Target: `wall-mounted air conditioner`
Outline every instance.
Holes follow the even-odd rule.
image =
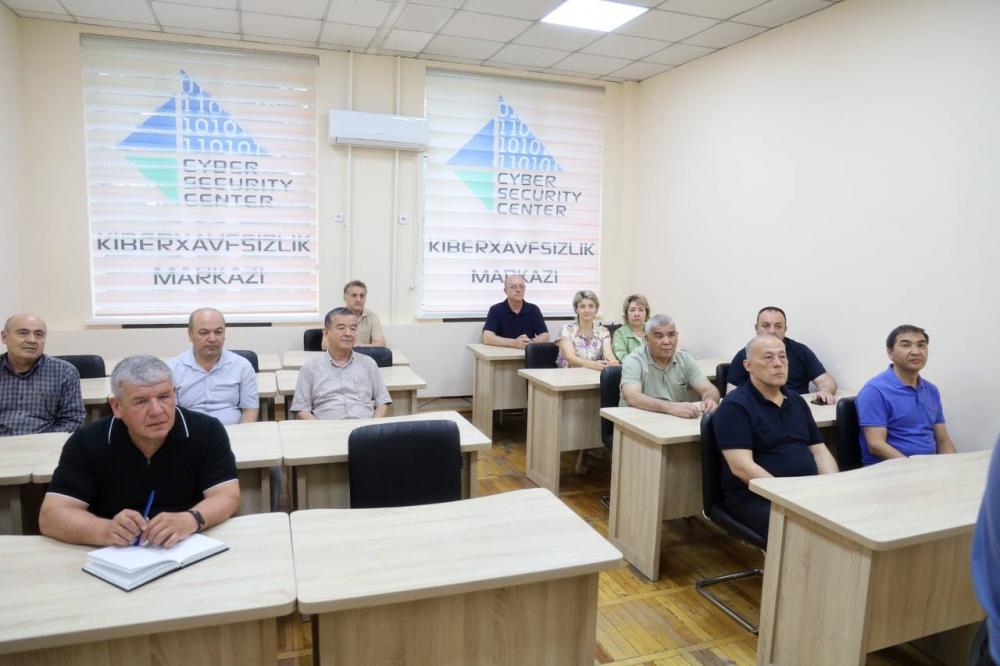
[[[341,110],[330,110],[329,115],[329,140],[331,144],[348,145],[414,151],[423,151],[427,149],[428,133],[426,118]]]

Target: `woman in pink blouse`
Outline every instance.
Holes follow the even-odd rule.
[[[577,322],[564,325],[559,336],[559,354],[556,361],[558,368],[585,367],[600,371],[608,365],[620,365],[612,350],[611,337],[607,329],[601,325],[595,323],[599,307],[599,299],[593,291],[581,290],[574,295],[573,304],[577,318]]]

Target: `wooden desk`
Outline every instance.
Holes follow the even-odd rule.
[[[456,411],[448,411],[373,419],[343,420],[316,420],[312,421],[292,420],[278,422],[284,463],[292,469],[297,508],[344,508],[349,507],[348,462],[348,440],[351,430],[362,426],[400,421],[444,419],[455,421],[459,427],[463,460],[462,481],[462,497],[475,497],[478,491],[477,470],[477,452],[491,448],[491,441]]]
[[[473,354],[474,371],[473,392],[473,424],[488,436],[492,436],[493,410],[520,409],[527,407],[527,384],[524,378],[518,376],[518,370],[523,369],[525,364],[525,350],[479,344],[467,344],[466,346]]]
[[[276,513],[233,518],[207,532],[229,545],[230,550],[126,593],[80,570],[91,547],[72,546],[39,536],[0,537],[0,590],[0,655],[16,654],[13,661],[18,664],[148,664],[222,665],[273,664],[277,661],[276,618],[294,611],[296,593],[288,519],[286,514]]]
[[[262,372],[256,374],[257,385],[259,397],[260,412],[260,419],[263,421],[273,420],[273,407],[278,396],[276,375],[275,377],[274,371]]]
[[[867,652],[948,630],[951,635],[934,636],[943,644],[984,615],[975,598],[970,575],[969,555],[971,539],[985,485],[989,451],[975,453],[893,460],[836,475],[752,480],[749,488],[772,502],[761,612],[757,664],[863,665]],[[967,643],[956,654],[942,655],[948,663],[967,663]]]
[[[21,534],[23,530],[22,519],[22,488],[31,482],[34,469],[40,464],[47,462],[54,468],[57,463],[63,446],[70,433],[63,432],[6,437],[0,438],[0,534]]]
[[[530,489],[457,502],[388,509],[299,511],[291,515],[299,611],[315,615],[317,642],[313,648],[323,666],[371,666],[398,662],[409,666],[539,664],[590,666],[594,663],[598,572],[620,565],[620,553],[548,491]]]
[[[421,378],[408,366],[390,366],[392,367],[379,368],[393,403],[389,407],[388,416],[415,414],[418,406],[416,393],[420,389],[426,388],[427,383]],[[284,397],[285,418],[289,418],[291,404],[299,374],[299,370],[283,370],[276,373],[278,394]]]
[[[304,363],[313,358],[328,353],[323,351],[308,351],[290,350],[282,353],[281,359],[282,369],[289,370],[296,370],[301,368]],[[393,361],[393,366],[409,366],[409,359],[400,351],[396,349],[391,349]]]
[[[614,423],[608,537],[623,553],[626,560],[650,580],[658,579],[661,548],[661,525],[664,520],[702,515],[701,453],[700,448],[700,419],[688,419],[626,407],[602,408],[599,415]],[[808,404],[819,428],[835,425],[835,406]],[[838,398],[854,394],[848,391],[838,391]],[[809,394],[802,397],[811,400],[815,394]]]
[[[258,353],[258,372],[262,373],[271,372],[271,373],[275,372],[283,367],[278,353]]]

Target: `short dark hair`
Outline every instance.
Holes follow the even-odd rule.
[[[755,322],[759,321],[760,315],[768,311],[774,311],[780,313],[785,321],[787,326],[787,317],[784,311],[780,308],[776,306],[765,306],[759,310],[756,317]]]
[[[333,316],[354,316],[354,313],[348,308],[343,306],[339,306],[332,309],[325,315],[324,322],[324,327],[329,329]]]
[[[929,336],[923,328],[909,324],[904,324],[896,327],[888,334],[886,341],[886,346],[887,350],[893,349],[899,335],[906,333],[917,333],[924,336],[925,342],[929,343]]]
[[[350,288],[355,287],[361,287],[367,294],[367,286],[363,281],[359,280],[353,280],[345,284],[343,291],[345,295]]]

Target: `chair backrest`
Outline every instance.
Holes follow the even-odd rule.
[[[615,407],[619,405],[620,401],[621,366],[608,366],[601,371],[600,378],[600,395],[601,407]],[[601,437],[605,447],[610,449],[613,441],[613,422],[601,417]]]
[[[529,369],[548,368],[557,368],[556,359],[559,353],[558,344],[554,342],[529,343],[525,349],[525,367]]]
[[[854,397],[845,397],[838,400],[836,407],[836,427],[837,459],[838,467],[843,471],[860,468],[862,464],[860,445],[860,430],[856,405]]]
[[[392,350],[386,347],[376,346],[361,346],[354,347],[353,351],[371,357],[376,363],[378,367],[391,367],[393,364]]]
[[[406,421],[372,425],[355,429],[350,434],[348,442],[348,456],[350,503],[351,508],[366,508],[404,506],[451,501],[461,499],[461,467],[460,438],[457,424],[449,420],[427,420],[423,421]]]
[[[251,365],[255,373],[259,373],[258,355],[252,350],[232,349],[229,351],[246,359]]]
[[[718,390],[721,397],[726,396],[727,383],[726,379],[730,365],[727,361],[726,363],[721,363],[716,366],[715,385]]]
[[[706,517],[710,516],[714,507],[722,504],[723,498],[723,493],[721,481],[721,466],[723,462],[723,458],[717,446],[712,420],[713,414],[705,413],[701,422],[701,464],[703,513]]]
[[[608,331],[610,336],[613,336],[616,330],[623,325],[620,323],[604,323],[602,324]]]
[[[106,376],[106,370],[104,361],[102,357],[98,355],[61,355],[54,357],[65,361],[74,366],[77,370],[81,379],[94,378],[102,378]]]
[[[312,329],[306,329],[303,334],[303,351],[322,351],[322,338],[323,336],[321,328],[314,328]]]

